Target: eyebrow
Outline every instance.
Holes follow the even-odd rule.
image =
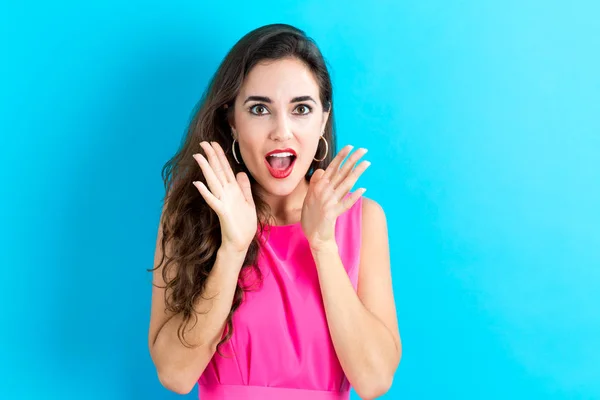
[[[244,102],[244,104],[250,101],[259,101],[267,103],[272,103],[271,99],[269,97],[261,96],[249,96]],[[294,97],[290,102],[290,103],[294,103],[306,101],[311,101],[316,104],[317,104],[315,100],[310,96],[297,96],[299,97]]]

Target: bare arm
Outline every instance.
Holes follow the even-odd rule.
[[[204,294],[195,305],[198,321],[194,324],[194,318],[189,322],[185,335],[187,343],[199,346],[192,348],[184,346],[179,339],[177,331],[182,321],[182,315],[166,311],[164,301],[164,281],[162,277],[162,266],[153,272],[153,282],[160,287],[153,286],[149,338],[150,353],[162,385],[169,390],[182,394],[189,393],[215,353],[217,344],[221,338],[227,317],[231,308],[239,274],[246,254],[222,246],[217,253],[216,261],[207,280]],[[162,257],[161,246],[162,232],[159,227],[154,262],[156,268]]]
[[[342,263],[335,242],[325,247],[312,250],[316,262],[329,329],[337,356],[347,377],[359,396],[364,399],[371,399],[382,395],[389,390],[401,356],[401,345],[398,329],[391,280],[387,227],[384,213],[380,206],[372,200],[364,198],[363,207],[363,230],[357,294],[354,290]]]
[[[156,367],[160,382],[167,388],[178,393],[189,393],[208,364],[215,352],[231,309],[239,275],[249,247],[256,233],[257,225],[257,217],[249,179],[246,173],[242,172],[234,175],[224,151],[218,143],[204,141],[199,143],[206,153],[206,157],[199,153],[194,154],[209,187],[199,180],[193,182],[206,202],[219,217],[221,229],[221,246],[217,251],[215,263],[206,281],[204,291],[193,306],[197,313],[186,329],[185,336],[187,342],[198,346],[192,349],[182,344],[177,333],[182,320],[182,315],[174,315],[166,311],[164,301],[165,295],[162,269],[155,269],[152,280],[160,287],[153,287],[151,319],[149,333],[149,345],[151,356]],[[162,230],[159,228],[154,263],[156,268],[162,257],[160,246],[162,239]],[[171,250],[167,244],[165,251],[171,255]]]

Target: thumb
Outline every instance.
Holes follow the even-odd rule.
[[[251,186],[249,179],[246,173],[244,172],[239,172],[236,177],[236,180],[238,183],[247,202],[251,204],[254,204],[252,195]]]

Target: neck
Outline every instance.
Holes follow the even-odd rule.
[[[309,184],[303,177],[300,182],[292,192],[287,195],[283,196],[274,195],[265,191],[260,191],[262,197],[269,206],[272,214],[277,225],[285,225],[298,222],[300,219],[302,207],[308,190]]]

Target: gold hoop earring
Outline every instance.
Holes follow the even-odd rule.
[[[325,139],[323,135],[322,134],[319,138],[324,140],[326,149],[325,154],[323,157],[324,158],[319,159],[313,158],[313,160],[318,162],[323,161],[326,157],[328,153],[328,143],[326,139]]]
[[[235,138],[232,144],[232,150],[233,156],[235,160],[238,163],[236,164],[240,164],[240,162],[237,157],[236,155],[235,148],[235,142],[238,140],[236,139]]]

